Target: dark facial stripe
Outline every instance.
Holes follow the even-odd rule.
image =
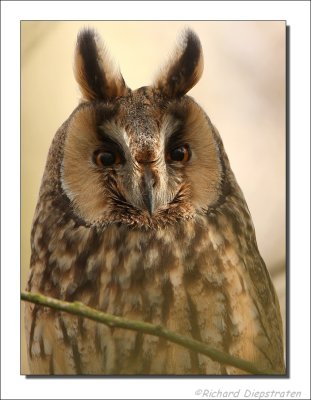
[[[183,127],[181,127],[173,133],[168,137],[168,141],[166,147],[166,151],[168,152],[173,149],[177,147],[185,144],[185,138],[184,140],[185,135],[185,131],[184,131]]]
[[[120,107],[118,103],[110,104],[112,103],[95,102],[93,105],[92,110],[95,110],[95,115],[96,127],[100,127],[102,124],[111,120],[117,116],[117,113]],[[100,135],[101,131],[96,132]]]
[[[102,148],[108,151],[115,152],[119,154],[121,158],[121,162],[124,163],[125,161],[125,156],[124,151],[121,144],[117,141],[117,139],[112,138],[110,135],[103,131],[103,129],[99,127],[98,130],[98,135],[97,135],[99,139],[102,143]]]
[[[106,132],[105,131],[103,127],[99,126],[97,131],[98,135],[98,137],[104,144],[116,147],[121,147],[120,143],[115,138],[111,136]]]

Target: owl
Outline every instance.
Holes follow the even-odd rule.
[[[99,35],[90,28],[79,32],[75,53],[74,73],[82,94],[81,102],[57,132],[50,147],[33,222],[31,237],[31,259],[27,290],[67,301],[79,301],[98,310],[131,319],[149,322],[201,341],[220,350],[254,363],[261,369],[272,369],[284,374],[282,326],[278,299],[264,262],[258,250],[252,219],[242,192],[235,179],[219,133],[205,112],[187,93],[199,80],[203,71],[203,55],[199,37],[189,28],[183,32],[173,54],[158,74],[152,85],[133,90],[127,86],[119,70],[115,68]],[[27,303],[25,317],[28,357],[31,374],[48,375],[240,375],[247,373],[235,367],[222,364],[164,339],[134,331],[109,327],[81,317]]]

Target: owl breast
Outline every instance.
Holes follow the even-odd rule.
[[[228,246],[226,236],[205,217],[199,216],[191,220],[161,229],[143,231],[116,224],[101,229],[81,225],[73,219],[66,220],[63,216],[44,212],[46,220],[42,223],[40,211],[34,223],[33,238],[32,274],[28,289],[70,301],[78,300],[95,308],[112,314],[162,325],[172,330],[205,342],[217,348],[251,360],[261,361],[262,367],[270,367],[271,361],[261,354],[261,348],[268,349],[271,345],[267,339],[255,300],[249,295],[247,276],[243,262],[233,246]],[[32,315],[32,325],[29,329],[28,343],[33,371],[37,368],[45,373],[88,374],[215,374],[238,373],[232,368],[222,366],[214,361],[159,338],[131,331],[107,327],[88,320],[65,314],[29,306],[27,313]],[[53,231],[47,228],[52,225],[58,228]]]

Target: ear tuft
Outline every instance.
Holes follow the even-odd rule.
[[[192,30],[188,29],[182,33],[180,42],[175,51],[173,56],[164,68],[162,69],[153,86],[162,92],[166,97],[171,98],[183,96],[198,82],[202,74],[204,65],[202,49],[200,41],[197,35]]]
[[[89,101],[100,100],[110,100],[117,97],[126,95],[129,91],[120,72],[115,67],[109,56],[105,46],[96,32],[90,29],[83,29],[78,35],[75,56],[74,71],[75,77],[79,85],[84,99]]]

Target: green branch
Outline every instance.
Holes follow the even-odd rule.
[[[68,302],[38,294],[26,292],[21,292],[21,299],[33,303],[90,319],[108,326],[137,331],[164,338],[171,342],[178,344],[188,349],[205,355],[217,362],[239,368],[241,370],[258,375],[277,375],[281,373],[271,370],[261,370],[252,363],[218,350],[204,343],[171,331],[162,326],[136,320],[131,320],[102,312],[89,307],[80,302]]]

